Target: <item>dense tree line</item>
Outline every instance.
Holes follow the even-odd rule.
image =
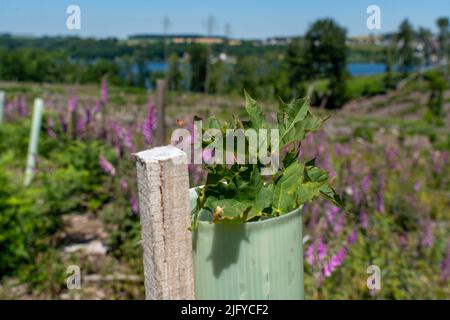
[[[165,77],[168,81],[170,90],[180,90],[218,94],[241,93],[244,88],[255,97],[266,98],[280,97],[287,100],[313,92],[315,103],[330,108],[338,107],[351,97],[346,83],[350,76],[346,68],[349,58],[366,56],[367,61],[380,61],[386,64],[385,89],[394,88],[399,76],[397,70],[404,77],[417,66],[429,64],[433,56],[437,56],[442,60],[449,56],[449,18],[439,18],[436,22],[439,32],[437,36],[439,47],[433,45],[433,34],[428,29],[422,28],[415,30],[406,19],[400,24],[398,32],[391,36],[390,45],[368,47],[360,46],[352,48],[346,44],[347,31],[331,19],[321,19],[311,25],[304,36],[292,40],[286,45],[261,45],[255,42],[245,42],[240,45],[214,44],[210,45],[165,43],[163,38],[150,42],[133,42],[114,39],[84,39],[73,37],[20,38],[0,34],[0,79],[22,81],[84,83],[97,82],[106,74],[113,84],[132,86],[152,86],[157,78]],[[167,70],[149,71],[149,61],[167,61]],[[314,88],[315,82],[326,79],[326,89],[319,95]]]

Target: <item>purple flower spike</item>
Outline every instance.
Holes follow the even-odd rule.
[[[359,217],[359,221],[360,219],[361,226],[363,229],[367,229],[369,226],[369,219],[367,215],[364,211],[361,211]]]
[[[108,174],[115,177],[116,171],[113,165],[102,155],[100,155],[99,160],[99,164],[103,171]]]
[[[314,255],[314,246],[315,245],[311,244],[306,251],[306,261],[307,261],[309,265],[313,266],[315,260]]]
[[[103,104],[107,104],[108,102],[108,95],[107,82],[107,78],[105,75],[102,79],[101,88],[101,101]]]
[[[101,102],[99,101],[97,101],[95,105],[94,113],[96,113],[96,114],[100,112],[101,110]]]
[[[21,96],[18,101],[18,108],[19,116],[23,117],[27,116],[28,112],[27,101],[25,97],[23,96]]]
[[[125,147],[130,153],[134,153],[135,151],[135,147],[133,142],[131,129],[127,129],[129,130],[125,130],[123,134],[123,143]]]
[[[348,236],[347,240],[349,245],[354,243],[357,239],[358,238],[358,234],[356,230],[355,230]]]
[[[68,126],[66,121],[64,117],[64,115],[60,114],[59,117],[62,131],[66,133],[68,129]]]
[[[77,136],[82,136],[84,133],[85,129],[85,125],[86,125],[85,121],[82,116],[80,116],[77,121],[76,128]]]
[[[441,276],[442,281],[446,282],[450,280],[450,243],[447,245],[445,254],[440,264]]]
[[[327,251],[327,247],[322,238],[320,238],[319,243],[317,247],[317,253],[318,263],[320,263],[326,257]]]
[[[48,136],[52,138],[56,138],[56,133],[54,131],[54,126],[55,126],[53,118],[49,117],[47,119],[47,132]]]
[[[76,112],[75,111],[77,107],[77,98],[75,97],[73,97],[69,99],[68,104],[68,109],[70,113]]]
[[[89,125],[91,123],[92,119],[92,112],[90,108],[89,108],[85,109],[85,111],[86,116],[85,121],[86,125]]]
[[[128,184],[126,180],[122,178],[119,183],[121,190],[123,191],[127,189],[128,189]]]
[[[434,238],[433,233],[434,225],[433,221],[429,220],[427,220],[423,225],[423,233],[422,238],[420,242],[420,245],[424,248],[429,248],[433,246],[433,242]]]
[[[365,194],[367,194],[369,191],[370,186],[370,182],[371,178],[370,175],[366,175],[363,179],[362,184],[362,189]]]
[[[130,202],[133,214],[138,215],[139,213],[139,208],[137,199],[135,195],[133,193],[130,200]]]
[[[152,100],[150,98],[148,101],[148,112],[147,117],[144,122],[143,129],[143,133],[145,141],[147,144],[151,144],[153,139],[153,130],[155,127],[156,117],[156,113],[155,106]]]

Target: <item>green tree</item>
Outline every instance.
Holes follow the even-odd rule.
[[[225,77],[227,65],[221,60],[220,59],[210,64],[209,68],[210,68],[209,90],[210,93],[217,93],[222,94],[224,90],[225,82]]]
[[[180,88],[180,83],[182,76],[179,66],[179,60],[177,55],[175,54],[171,54],[169,58],[169,63],[167,77],[168,81],[169,89],[170,90],[178,91]]]
[[[300,39],[293,39],[287,47],[286,52],[287,74],[289,87],[291,88],[293,97],[298,96],[302,96],[304,93],[304,83],[311,75],[307,63],[305,56],[305,50],[303,45]]]
[[[439,34],[438,38],[440,46],[440,50],[439,50],[441,60],[447,53],[448,55],[448,49],[449,29],[449,19],[446,17],[441,17],[436,20],[436,24],[439,30]]]
[[[206,70],[207,50],[205,46],[200,44],[193,44],[189,49],[189,56],[191,71],[191,90],[197,92],[204,92],[205,88]]]
[[[424,64],[429,65],[430,63],[432,52],[432,48],[433,36],[432,32],[428,29],[423,27],[420,27],[417,33],[417,37],[421,45],[422,50],[421,63],[422,64]]]
[[[258,70],[260,70],[259,65],[259,59],[255,56],[246,56],[238,58],[235,68],[234,79],[235,85],[240,93],[245,89],[251,95],[257,96],[258,87],[259,83]]]
[[[340,107],[346,100],[346,86],[345,81],[348,76],[346,70],[346,61],[348,52],[348,48],[346,44],[346,29],[339,26],[336,22],[331,19],[322,19],[315,22],[308,30],[305,36],[305,55],[306,65],[310,68],[312,77],[326,77],[329,81],[328,87],[329,91],[325,107],[332,108]]]
[[[399,30],[395,37],[396,45],[398,49],[397,53],[399,60],[399,64],[404,76],[406,76],[411,67],[414,65],[414,52],[413,41],[415,36],[414,31],[412,26],[406,18],[400,23]]]
[[[395,87],[396,83],[395,84],[395,79],[393,74],[394,56],[394,48],[390,46],[389,46],[384,49],[384,62],[386,67],[385,70],[384,80],[384,84],[387,89],[391,89]]]

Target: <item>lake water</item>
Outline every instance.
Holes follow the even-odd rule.
[[[349,72],[352,76],[357,76],[370,75],[379,74],[385,72],[386,65],[382,63],[350,63],[346,66]]]
[[[359,76],[379,74],[385,72],[385,64],[381,63],[349,63],[347,67],[349,73],[353,76]],[[167,64],[164,62],[148,62],[148,70],[151,72],[159,72],[167,70]]]

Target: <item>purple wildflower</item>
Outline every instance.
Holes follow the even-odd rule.
[[[133,214],[138,215],[139,213],[139,208],[137,199],[135,195],[133,193],[130,200],[130,204],[132,209]]]
[[[419,192],[421,188],[421,184],[419,180],[414,184],[414,190],[415,192]]]
[[[443,160],[439,151],[435,151],[431,153],[433,162],[433,168],[435,173],[440,174],[442,171],[442,164]]]
[[[96,114],[100,112],[101,110],[101,102],[99,101],[97,101],[95,105],[94,113],[96,113]]]
[[[91,123],[92,119],[92,110],[90,108],[86,108],[85,111],[85,124],[88,125]]]
[[[115,176],[116,172],[116,171],[113,165],[102,155],[100,155],[99,160],[99,164],[102,169],[105,173],[107,173],[112,176]]]
[[[47,132],[48,136],[52,138],[56,138],[56,133],[54,131],[54,126],[55,126],[53,118],[49,117],[47,119]]]
[[[75,97],[71,97],[68,102],[68,109],[70,113],[76,112],[75,111],[77,107],[77,98]]]
[[[325,210],[325,214],[327,219],[330,224],[334,224],[336,220],[337,215],[340,211],[340,209],[330,203],[327,203],[327,206]]]
[[[345,214],[341,214],[341,215],[337,221],[334,226],[334,230],[335,234],[339,234],[343,229],[345,220]]]
[[[408,238],[406,234],[403,234],[399,236],[399,241],[401,246],[406,247],[408,244]]]
[[[122,191],[126,190],[127,188],[128,190],[128,185],[127,181],[123,178],[121,179],[120,180],[119,185]]]
[[[315,260],[314,253],[314,246],[315,245],[311,244],[306,251],[306,261],[307,261],[309,265],[313,266]]]
[[[433,231],[434,225],[433,221],[429,220],[427,220],[423,225],[423,235],[420,242],[422,248],[428,248],[432,247],[433,243]]]
[[[352,191],[351,191],[353,198],[353,199],[356,204],[360,204],[361,200],[361,194],[360,190],[356,185],[352,185],[351,188]]]
[[[446,167],[449,163],[450,153],[449,151],[443,151],[442,154],[442,159],[444,163],[445,166],[446,164]]]
[[[144,122],[143,129],[143,133],[145,141],[147,144],[151,144],[153,139],[153,129],[155,128],[156,120],[156,115],[155,106],[152,100],[149,97],[148,104],[148,112],[147,117]]]
[[[66,133],[68,129],[68,126],[66,121],[65,120],[64,115],[60,114],[59,117],[62,131]]]
[[[342,144],[337,143],[337,144],[334,145],[334,150],[337,157],[339,157],[339,158],[348,156],[351,152],[350,148]]]
[[[107,104],[108,102],[108,95],[107,82],[107,78],[105,75],[102,79],[101,88],[101,101],[103,104]]]
[[[441,276],[442,281],[446,282],[450,280],[450,244],[448,244],[446,248],[446,251],[444,256],[440,264]]]
[[[123,139],[123,145],[127,148],[130,153],[134,153],[135,152],[135,148],[133,142],[131,129],[130,129],[123,131],[122,141]]]
[[[366,175],[363,179],[362,184],[362,189],[365,194],[367,194],[369,191],[370,186],[370,182],[371,178],[370,175]]]
[[[385,159],[388,166],[391,170],[396,170],[398,167],[398,161],[399,151],[397,148],[393,147],[386,147],[384,151],[385,155]]]
[[[343,246],[337,253],[331,257],[329,261],[324,265],[323,269],[323,273],[325,277],[327,277],[331,276],[332,272],[343,263],[346,257],[347,253],[348,250],[346,246]]]
[[[76,131],[78,136],[82,136],[84,133],[85,129],[85,125],[86,125],[85,121],[81,115],[77,120],[76,127]]]
[[[327,247],[322,238],[320,238],[319,241],[317,248],[317,255],[318,263],[320,263],[326,257],[327,251]]]
[[[384,206],[384,196],[383,192],[384,186],[384,176],[382,175],[380,175],[377,182],[377,192],[375,196],[375,208],[378,212],[383,213],[385,209]]]
[[[361,211],[359,216],[359,220],[361,224],[361,226],[363,229],[367,229],[369,226],[369,219],[367,215],[364,211]]]
[[[355,230],[348,236],[347,241],[350,246],[352,244],[357,240],[358,236],[358,232]]]
[[[114,132],[114,142],[115,146],[118,150],[119,155],[122,148],[121,149],[122,144],[130,153],[132,153],[136,150],[135,149],[132,139],[132,134],[131,129],[126,130],[128,129],[123,128],[120,124],[114,121],[110,121],[109,124],[110,129]]]
[[[5,96],[4,100],[5,108],[5,114],[9,116],[10,117],[14,116],[12,114],[14,107],[14,103],[13,105],[12,101],[8,101],[7,97]]]
[[[18,104],[18,108],[19,116],[23,117],[27,116],[28,112],[27,100],[26,99],[23,95],[22,97],[19,97]]]

